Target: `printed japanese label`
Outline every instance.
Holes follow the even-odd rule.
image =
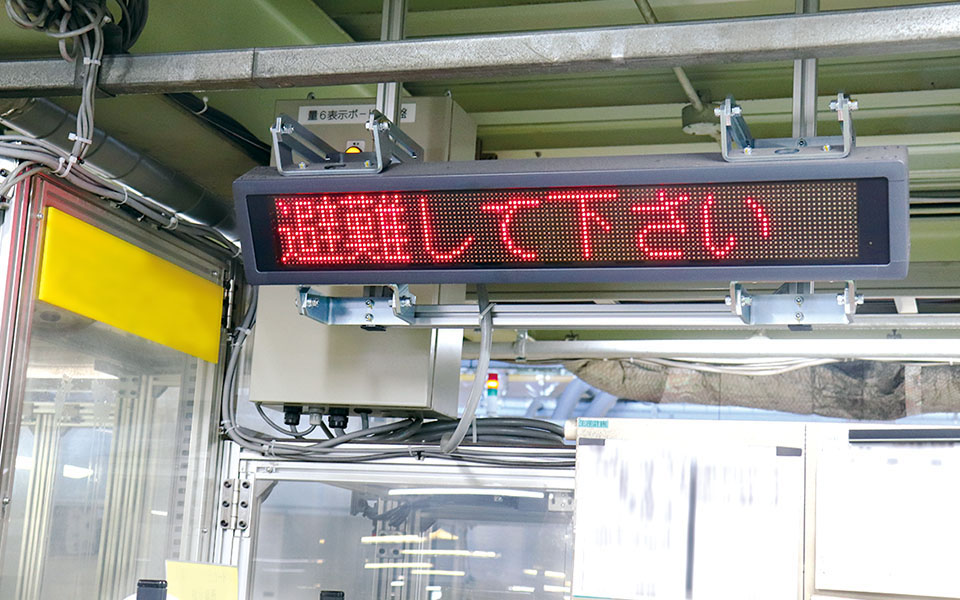
[[[306,106],[299,107],[298,120],[301,124],[340,124],[365,123],[368,119],[370,112],[376,108],[375,104],[368,105]],[[400,114],[400,123],[415,122],[416,114],[416,103],[406,103],[401,105]]]

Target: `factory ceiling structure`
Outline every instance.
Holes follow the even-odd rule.
[[[230,182],[256,163],[245,153],[159,92],[199,91],[212,106],[240,122],[266,144],[276,99],[373,97],[379,75],[405,75],[405,92],[414,96],[451,95],[477,122],[481,153],[504,158],[713,151],[717,144],[708,136],[685,134],[681,111],[691,101],[671,69],[682,62],[693,89],[708,103],[732,95],[742,102],[757,137],[789,135],[792,86],[792,59],[797,52],[819,55],[819,91],[824,99],[842,90],[861,99],[857,122],[860,145],[910,144],[912,185],[918,196],[955,199],[960,180],[956,167],[960,78],[955,40],[940,30],[956,19],[954,4],[932,4],[912,14],[911,2],[820,2],[821,21],[794,20],[795,3],[790,0],[758,1],[653,2],[660,25],[646,25],[641,10],[633,0],[561,1],[409,2],[405,38],[437,42],[410,50],[421,54],[420,73],[391,73],[390,61],[409,66],[408,56],[367,43],[380,39],[381,3],[269,0],[239,4],[215,0],[198,5],[178,0],[151,5],[148,24],[123,64],[138,65],[134,71],[104,65],[96,123],[108,133],[228,199]],[[40,92],[73,111],[71,67],[56,62],[56,44],[4,21],[0,25],[0,60],[50,57],[34,66],[2,62],[0,96],[21,95],[43,79]],[[696,22],[717,20],[731,28],[715,37],[698,35]],[[917,201],[917,212],[953,213],[951,201]],[[557,30],[557,40],[525,39],[517,32]],[[840,43],[843,34],[856,22],[867,38]],[[818,108],[822,129],[835,126],[823,99]],[[850,12],[887,7],[872,22]],[[606,38],[582,28],[624,27]],[[618,57],[614,39],[626,40],[628,56]],[[203,56],[202,51],[237,51]],[[246,71],[255,63],[263,75]]]
[[[838,598],[960,598],[951,549],[960,530],[960,446],[960,3],[899,0],[57,0],[6,0],[0,31],[0,597],[21,600],[80,597],[165,599],[167,577],[177,598],[463,599]]]

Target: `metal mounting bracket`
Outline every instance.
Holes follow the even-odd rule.
[[[298,175],[377,174],[394,164],[422,161],[423,149],[378,110],[372,110],[365,126],[372,134],[374,145],[374,152],[347,153],[338,151],[289,115],[281,114],[271,129],[274,161],[280,175]]]
[[[300,314],[327,325],[393,326],[412,324],[415,318],[416,298],[410,291],[407,284],[391,284],[392,295],[388,298],[372,296],[360,297],[333,297],[313,292],[309,286],[301,286],[298,290],[298,296],[296,302]]]
[[[857,294],[854,281],[847,281],[843,293],[814,293],[814,283],[784,283],[774,294],[750,294],[741,283],[731,282],[730,295],[725,299],[732,311],[747,325],[787,325],[846,324],[851,322],[856,311],[856,306],[863,303],[863,295]]]
[[[715,114],[720,117],[721,135],[721,148],[723,157],[727,162],[845,158],[850,154],[855,145],[855,132],[851,113],[858,108],[858,103],[849,99],[845,94],[839,93],[836,100],[830,102],[830,109],[836,112],[841,125],[842,132],[840,136],[817,136],[809,138],[780,138],[754,139],[742,114],[742,108],[737,104],[732,96],[728,96],[720,107],[715,109]]]

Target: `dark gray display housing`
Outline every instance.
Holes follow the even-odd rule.
[[[701,154],[425,163],[397,165],[378,175],[322,175],[282,176],[273,168],[259,166],[234,182],[234,194],[247,279],[254,284],[366,284],[409,283],[526,283],[672,281],[834,281],[864,279],[894,279],[906,277],[909,259],[909,191],[906,147],[859,147],[845,159],[800,160],[785,158],[783,162],[727,163],[717,154]],[[445,190],[495,190],[500,189],[732,183],[882,178],[888,182],[887,204],[889,233],[889,260],[883,264],[723,265],[595,267],[491,268],[483,267],[340,270],[279,270],[258,266],[254,249],[256,243],[273,244],[273,239],[256,239],[251,221],[249,203],[262,196],[354,192]]]

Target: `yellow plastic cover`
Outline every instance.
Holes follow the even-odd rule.
[[[223,291],[220,286],[64,212],[52,207],[46,210],[46,223],[39,284],[39,300],[57,306],[210,362],[217,362],[219,352]]]

